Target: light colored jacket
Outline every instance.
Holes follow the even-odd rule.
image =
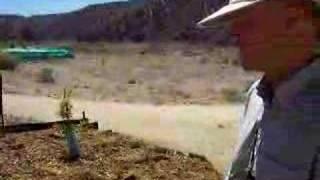
[[[226,173],[226,180],[246,180],[249,169],[258,180],[320,180],[320,60],[315,60],[312,64],[296,73],[277,87],[271,96],[268,92],[268,87],[265,87],[263,80],[256,81],[248,92],[248,98],[243,116],[240,121],[240,127],[239,144],[236,149],[235,157]],[[254,152],[254,156],[250,155]]]

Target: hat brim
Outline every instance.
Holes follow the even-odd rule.
[[[214,27],[218,26],[224,22],[229,20],[232,17],[243,10],[256,4],[260,2],[262,2],[262,0],[257,0],[253,1],[244,1],[232,4],[229,4],[210,15],[199,22],[197,23],[198,27],[203,28],[210,27]]]

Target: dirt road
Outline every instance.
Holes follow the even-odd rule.
[[[80,117],[83,110],[86,111],[91,121],[98,121],[100,129],[109,129],[142,138],[153,143],[163,146],[187,152],[193,152],[204,155],[214,164],[215,168],[221,172],[223,171],[232,154],[232,149],[235,143],[237,131],[237,118],[241,111],[242,105],[232,104],[220,105],[200,106],[196,105],[158,106],[143,104],[127,104],[107,102],[100,102],[77,100],[73,100],[73,104],[74,108],[73,112],[75,118]],[[4,109],[7,114],[12,114],[16,116],[28,118],[32,121],[54,121],[60,118],[57,115],[59,100],[46,97],[30,96],[6,94],[4,97]]]

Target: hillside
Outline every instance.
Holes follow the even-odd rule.
[[[195,23],[221,6],[223,0],[150,0],[146,1],[142,0],[131,0],[124,2],[117,2],[92,5],[79,10],[67,13],[36,16],[29,17],[0,15],[0,38],[4,40],[8,39],[37,40],[66,40],[89,41],[99,41],[103,40],[112,41],[132,41],[137,42],[149,40],[178,40],[205,41],[223,43],[228,41],[228,36],[225,29],[215,30],[200,30],[195,27]]]

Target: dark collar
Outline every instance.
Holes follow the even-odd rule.
[[[274,97],[274,88],[273,90],[272,85],[271,83],[267,81],[266,77],[263,77],[258,86],[257,87],[257,92],[259,96],[263,99],[264,104],[269,105],[273,104],[272,103],[272,101]]]
[[[301,71],[306,70],[314,64],[318,64],[317,63],[319,60],[320,59],[316,57],[318,56],[314,56],[306,65],[306,66],[300,68],[290,73],[286,79],[282,81],[282,83],[276,87],[273,87],[271,82],[267,80],[268,79],[264,76],[260,81],[260,82],[257,87],[257,94],[262,98],[265,105],[270,106],[271,106],[275,97],[280,98],[282,97],[284,93],[289,93],[287,92],[283,92],[282,93],[283,89],[287,89],[286,86],[291,86],[286,84],[289,84],[285,82],[287,82],[301,72]]]

